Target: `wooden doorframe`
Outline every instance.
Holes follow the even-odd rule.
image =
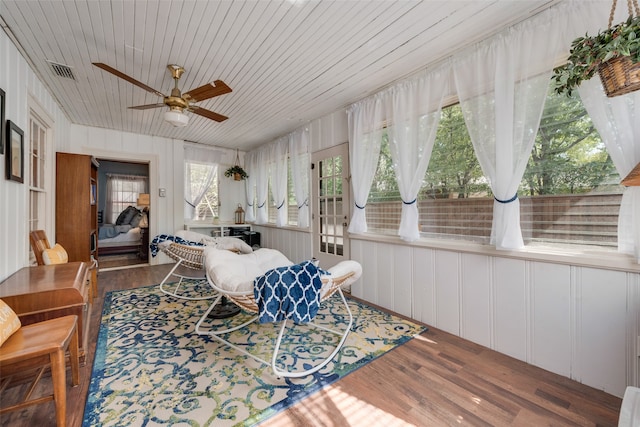
[[[312,153],[311,160],[312,171],[311,190],[312,201],[311,205],[312,221],[312,255],[320,261],[320,265],[324,268],[328,268],[345,259],[350,259],[350,242],[347,229],[350,218],[351,199],[350,194],[349,151],[348,142],[339,145]],[[320,215],[321,204],[324,200],[327,204],[329,200],[319,194],[320,174],[320,163],[329,158],[341,158],[341,193],[337,196],[338,201],[330,204],[340,207],[342,211],[330,217]],[[333,238],[336,250],[324,251],[320,248]],[[325,230],[324,241],[321,218],[327,226],[327,220],[332,224],[329,229],[335,232]]]

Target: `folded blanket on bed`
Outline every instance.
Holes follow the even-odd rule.
[[[256,278],[254,282],[254,297],[258,306],[260,323],[275,322],[287,319],[292,320],[296,323],[308,323],[316,316],[320,302],[320,291],[322,287],[321,275],[329,273],[315,266],[314,261],[306,261],[299,264],[271,269],[263,275]]]
[[[112,238],[122,233],[126,233],[133,227],[129,224],[123,225],[105,224],[99,227],[98,239],[100,240],[108,238]]]

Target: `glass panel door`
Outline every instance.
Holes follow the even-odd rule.
[[[334,265],[341,260],[349,257],[349,241],[347,235],[347,227],[349,215],[348,150],[348,144],[343,145],[314,153],[312,161],[313,167],[313,197],[315,201],[313,212],[314,235],[313,240],[314,247],[313,251],[314,257],[319,258],[321,267],[326,268]]]

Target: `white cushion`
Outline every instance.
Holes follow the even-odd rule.
[[[199,242],[208,246],[212,246],[218,249],[234,250],[243,253],[250,253],[254,251],[246,242],[241,239],[237,237],[216,237],[204,236]]]
[[[208,246],[204,248],[205,267],[210,279],[220,288],[226,291],[233,292],[249,292],[253,290],[254,280],[257,277],[263,275],[266,271],[276,267],[292,265],[292,262],[286,258],[283,254],[276,250],[265,248],[260,249],[248,254],[239,254],[226,250],[222,250]]]

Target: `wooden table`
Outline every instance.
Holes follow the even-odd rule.
[[[70,314],[78,315],[78,326],[81,362],[84,362],[88,342],[91,308],[90,285],[91,277],[89,267],[85,262],[72,262],[65,264],[42,266],[26,267],[15,273],[0,284],[0,298],[8,304],[18,315],[23,325],[30,324]]]

